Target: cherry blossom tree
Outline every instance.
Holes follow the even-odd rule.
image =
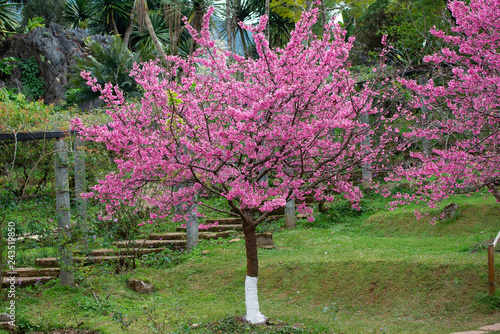
[[[86,196],[96,196],[106,204],[107,218],[112,218],[122,205],[139,206],[139,200],[146,200],[153,209],[150,214],[151,220],[168,217],[181,202],[188,210],[185,220],[196,206],[207,206],[198,199],[206,195],[223,197],[232,210],[212,209],[242,218],[247,260],[245,287],[246,319],[252,323],[262,323],[267,318],[260,312],[257,295],[258,263],[255,228],[267,218],[273,210],[283,206],[291,199],[300,200],[311,194],[318,200],[331,200],[340,193],[357,207],[362,195],[355,173],[361,171],[361,166],[379,158],[396,130],[389,125],[397,116],[391,117],[374,102],[381,97],[371,89],[369,83],[359,88],[347,69],[347,58],[353,39],[345,41],[345,32],[332,23],[326,26],[321,40],[312,34],[311,26],[317,21],[317,9],[304,13],[285,48],[271,51],[263,32],[266,25],[266,16],[255,26],[243,27],[253,32],[259,59],[248,59],[218,48],[210,36],[209,26],[210,8],[200,32],[187,26],[200,48],[188,60],[173,56],[165,57],[169,65],[166,69],[153,61],[135,66],[131,74],[145,92],[140,102],[125,102],[122,92],[110,84],[100,87],[88,72],[82,74],[95,91],[100,91],[113,121],[105,126],[86,127],[76,118],[74,125],[84,139],[105,143],[109,150],[116,152],[117,171],[106,176]],[[376,137],[377,144],[368,149],[361,144],[366,136],[377,132],[385,135]],[[311,209],[302,204],[297,209],[313,219]],[[360,121],[361,115],[370,115],[370,124]]]
[[[431,79],[425,84],[420,84],[414,80],[400,80],[403,84],[415,93],[414,107],[424,106],[427,112],[414,119],[420,119],[406,134],[407,138],[416,137],[430,139],[435,147],[430,155],[423,152],[412,152],[415,163],[411,168],[398,168],[391,179],[405,178],[419,185],[418,191],[414,194],[398,194],[398,199],[391,204],[397,205],[413,201],[426,201],[432,206],[454,194],[474,192],[486,186],[500,203],[500,193],[498,188],[500,180],[500,0],[471,0],[469,5],[461,1],[449,2],[449,8],[453,16],[454,25],[450,35],[435,29],[430,31],[449,45],[436,54],[424,58],[434,69]]]

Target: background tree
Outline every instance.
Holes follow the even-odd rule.
[[[249,47],[253,42],[248,31],[242,28],[239,24],[241,22],[247,24],[255,17],[254,6],[251,0],[234,0],[230,9],[229,17],[226,16],[226,26],[221,29],[220,35],[228,41],[229,48],[233,50],[234,41],[238,39],[241,43],[244,55],[248,58],[250,55]]]
[[[291,199],[301,199],[312,194],[316,200],[331,199],[340,193],[356,207],[362,195],[353,175],[361,165],[382,155],[385,144],[392,140],[390,124],[384,124],[384,136],[380,137],[378,149],[366,150],[360,146],[367,133],[373,132],[374,128],[390,121],[384,111],[372,103],[375,93],[367,85],[358,88],[346,68],[346,61],[352,41],[345,42],[345,33],[332,24],[326,27],[324,37],[317,41],[310,27],[316,22],[318,9],[304,13],[285,48],[278,52],[271,49],[263,33],[267,21],[263,18],[257,27],[247,27],[255,38],[258,60],[248,59],[217,48],[210,37],[209,22],[213,9],[209,9],[200,34],[191,26],[187,27],[201,48],[187,60],[174,56],[166,58],[172,65],[167,70],[152,62],[135,66],[132,75],[145,92],[140,104],[126,102],[122,92],[109,84],[102,86],[88,73],[82,74],[93,89],[102,93],[113,121],[105,127],[84,127],[78,119],[73,123],[84,139],[105,143],[108,149],[117,153],[117,172],[110,174],[92,188],[106,205],[110,217],[123,205],[135,206],[139,198],[152,204],[151,219],[163,218],[182,202],[188,207],[197,201],[196,196],[218,196],[226,200],[232,211],[225,213],[242,217],[247,260],[245,295],[248,320],[253,323],[263,322],[266,318],[260,313],[257,295],[258,262],[255,229],[277,208],[282,207]],[[373,119],[371,127],[358,119],[367,112]],[[301,204],[298,209],[312,217],[312,211]],[[172,80],[180,71],[184,74],[181,80]]]
[[[295,23],[294,16],[284,14],[280,14],[277,10],[277,7],[267,10],[267,5],[265,0],[254,0],[252,3],[253,10],[258,16],[267,15],[268,19],[268,32],[267,36],[271,47],[282,47],[287,44],[290,38],[290,32],[294,29]]]
[[[439,52],[424,58],[434,69],[433,78],[423,85],[414,80],[401,80],[404,85],[415,93],[416,97],[412,106],[419,107],[423,104],[427,106],[429,112],[426,118],[416,117],[417,122],[405,136],[427,138],[432,141],[434,148],[430,156],[420,152],[412,152],[414,163],[409,169],[397,168],[394,179],[404,178],[419,185],[418,191],[412,195],[398,194],[393,206],[411,201],[426,201],[432,206],[444,199],[459,193],[471,193],[485,186],[500,201],[498,186],[500,182],[500,103],[499,95],[500,79],[500,2],[496,0],[472,0],[469,4],[459,1],[450,2],[449,7],[456,23],[451,34],[435,29],[430,31],[449,45]],[[429,99],[420,99],[424,95]]]
[[[66,26],[70,28],[86,28],[90,20],[92,19],[91,6],[90,2],[86,0],[67,0],[64,5],[62,16],[62,19]]]
[[[42,17],[46,26],[48,26],[50,22],[63,23],[63,18],[64,0],[24,0],[22,8],[22,25],[25,26],[28,24],[28,20],[37,17]]]
[[[391,17],[391,22],[385,26],[381,27],[378,32],[379,35],[386,34],[390,43],[393,47],[393,52],[401,66],[422,65],[424,56],[435,52],[439,50],[441,46],[441,41],[430,33],[430,28],[434,26],[440,29],[449,29],[449,21],[446,16],[445,5],[445,0],[425,0],[413,1],[400,0],[390,2],[386,9],[387,14]]]
[[[92,0],[90,4],[93,19],[90,25],[91,30],[96,33],[112,33],[115,35],[120,35],[124,33],[129,23],[129,14],[134,2],[127,0]]]
[[[150,15],[148,8],[147,1],[145,0],[135,0],[133,10],[135,14],[135,19],[137,23],[139,32],[145,27],[147,29],[150,38],[157,51],[160,58],[163,62],[166,55],[164,50],[164,46],[159,40],[157,36],[153,25],[151,20]]]
[[[189,33],[188,33],[182,20],[183,15],[184,17],[183,11],[186,11],[186,4],[180,1],[172,0],[174,1],[166,1],[164,4],[164,16],[167,23],[169,38],[170,42],[170,46],[169,55],[179,55],[179,46],[184,45],[185,47],[181,48],[181,54],[185,56],[189,55],[189,49],[187,46],[187,42],[190,37]]]

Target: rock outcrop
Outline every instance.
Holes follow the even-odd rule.
[[[88,33],[81,29],[71,30],[66,30],[60,25],[55,23],[51,23],[48,28],[37,28],[27,34],[16,34],[4,40],[0,41],[0,59],[7,57],[14,57],[27,59],[33,56],[40,68],[40,75],[45,83],[45,91],[42,97],[46,103],[58,103],[64,99],[70,66],[74,63],[74,59],[85,56],[85,46],[84,39],[88,37]],[[0,82],[0,86],[8,85],[17,87],[22,92],[22,73],[20,67],[15,67],[12,72],[7,82]],[[91,39],[102,43],[106,43],[105,36],[93,35]]]

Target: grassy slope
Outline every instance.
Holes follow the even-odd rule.
[[[337,224],[325,229],[303,228],[274,234],[276,250],[259,250],[260,268],[259,287],[261,310],[265,315],[292,323],[301,324],[318,333],[442,333],[475,328],[500,321],[500,312],[479,301],[477,297],[487,291],[486,251],[482,250],[472,253],[468,251],[473,245],[495,236],[500,227],[500,206],[490,198],[486,202],[477,196],[472,198],[456,198],[461,208],[460,218],[433,226],[423,221],[416,221],[411,212],[380,210],[380,203],[375,203],[373,212],[349,223]],[[32,324],[48,327],[52,324],[75,326],[82,322],[84,327],[98,329],[105,333],[126,333],[119,323],[120,316],[137,319],[127,328],[130,333],[160,332],[164,324],[176,329],[188,322],[195,323],[220,319],[227,315],[243,315],[245,266],[244,245],[241,241],[230,244],[205,243],[183,263],[172,268],[158,269],[144,267],[114,276],[111,268],[102,267],[87,273],[80,283],[81,287],[70,290],[57,287],[28,289],[21,293],[18,302],[20,317],[28,315]],[[158,292],[147,296],[136,294],[123,287],[128,277],[148,279],[155,283]],[[100,308],[89,290],[82,288],[90,283],[102,303]],[[210,251],[207,255],[199,255],[202,249]],[[330,218],[326,215],[321,218],[324,224]]]

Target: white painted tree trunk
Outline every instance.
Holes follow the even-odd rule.
[[[246,311],[246,315],[245,319],[249,322],[253,324],[264,323],[267,318],[259,311],[259,307],[257,286],[257,282],[258,278],[254,277],[246,276],[245,285],[245,295]]]

